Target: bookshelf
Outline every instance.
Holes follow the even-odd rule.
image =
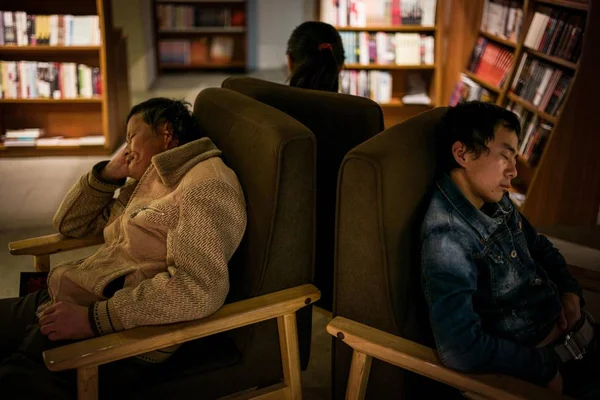
[[[160,74],[175,71],[204,71],[209,70],[218,71],[245,71],[247,67],[247,2],[243,0],[222,0],[216,1],[194,0],[181,1],[169,0],[153,0],[154,40],[156,51],[156,63]]]
[[[122,142],[125,135],[124,119],[129,109],[129,98],[125,39],[121,31],[113,27],[110,0],[80,0],[76,2],[65,0],[4,0],[0,6],[3,34],[0,41],[0,70],[2,74],[0,104],[0,157],[25,157],[111,154]],[[41,131],[42,135],[38,138],[29,134],[15,138],[15,132],[26,129]],[[71,23],[73,27],[69,38],[64,25]]]
[[[341,76],[341,92],[368,97],[378,102],[383,109],[385,126],[389,127],[428,109],[442,104],[442,38],[443,30],[439,28],[443,15],[442,11],[445,0],[425,0],[418,2],[407,0],[399,0],[382,14],[378,15],[366,7],[367,2],[350,0],[335,2],[322,0],[317,2],[317,19],[332,24],[340,33],[346,54],[346,61]],[[418,4],[422,6],[421,19],[415,18],[411,19],[413,10]],[[380,62],[379,58],[385,58],[387,62]],[[413,56],[414,50],[421,53]]]
[[[457,0],[451,14],[463,19],[463,28],[449,33],[449,53],[457,54],[448,67],[453,72],[444,76],[449,80],[444,89],[452,104],[463,94],[470,96],[485,96],[485,100],[513,110],[522,117],[524,128],[520,150],[524,152],[517,159],[518,176],[511,194],[523,213],[538,227],[571,226],[595,226],[600,205],[600,158],[597,154],[600,138],[595,132],[596,109],[593,98],[600,90],[600,57],[594,48],[594,42],[600,39],[600,27],[590,22],[600,19],[600,9],[591,2],[556,0],[520,0],[522,12],[521,29],[514,41],[483,28],[481,22],[485,19],[486,1],[467,2],[469,6],[476,5],[466,12],[467,0]],[[511,61],[503,66],[504,79],[498,85],[490,84],[490,78],[477,73],[470,67],[482,38],[499,49],[493,53],[499,61],[505,53],[511,53]],[[467,90],[462,91],[460,81],[467,82],[464,78],[455,79],[461,73],[470,80]],[[462,47],[453,44],[460,40],[469,45]]]

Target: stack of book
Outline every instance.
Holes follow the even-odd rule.
[[[39,45],[62,46],[76,46],[101,45],[101,38],[98,15],[83,16],[63,15],[33,15],[20,11],[15,12],[7,11],[0,11],[0,45],[34,46]]]
[[[366,65],[372,64],[387,65],[393,64],[398,65],[434,65],[434,37],[415,33],[397,33],[393,34],[381,32],[374,33],[364,32],[340,32],[346,55],[346,63]]]
[[[340,76],[340,81],[341,93],[355,95],[369,98],[379,103],[390,103],[392,98],[392,77],[390,73],[385,71],[354,71],[342,70]]]
[[[482,37],[479,37],[472,54],[468,69],[484,81],[496,87],[500,87],[504,81],[509,71],[513,61],[514,56],[512,52],[493,43]]]
[[[162,39],[159,43],[159,54],[161,64],[166,65],[170,64],[193,65],[223,64],[228,63],[232,60],[234,49],[234,42],[233,38],[225,36],[214,36],[210,39],[206,37],[190,40]]]
[[[522,27],[523,19],[523,2],[518,0],[485,0],[481,25],[481,30],[513,42],[517,41]]]
[[[521,134],[519,140],[519,153],[531,166],[536,166],[540,158],[551,132],[553,128],[552,124],[542,119],[537,115],[526,110],[521,106],[510,101],[507,108],[519,116],[521,123]]]
[[[33,99],[46,98],[59,99],[92,98],[102,95],[102,82],[99,68],[75,63],[66,63],[23,61],[0,61],[0,98],[13,99]]]
[[[4,135],[0,136],[1,142],[4,147],[52,147],[56,146],[67,147],[94,146],[101,146],[105,144],[105,138],[101,135],[95,135],[79,137],[68,137],[56,136],[44,137],[44,129],[33,128],[31,129],[25,129],[7,130]]]
[[[549,55],[558,57],[569,61],[576,62],[581,52],[585,22],[584,16],[580,14],[571,14],[561,9],[554,9],[542,8],[535,12],[535,13],[523,45],[529,48]]]
[[[547,63],[533,59],[524,53],[512,84],[511,89],[515,94],[528,101],[539,109],[553,116],[556,115],[562,104],[565,99],[572,77],[560,69]]]
[[[324,21],[335,26],[344,27],[391,26],[413,25],[430,26],[435,26],[436,8],[437,0],[323,0],[321,3],[321,15]]]
[[[243,27],[245,24],[245,14],[242,8],[221,7],[217,8],[189,6],[185,5],[158,4],[156,9],[159,26],[160,31],[187,29],[199,27]]]
[[[476,100],[486,102],[490,102],[494,103],[496,100],[494,95],[490,92],[464,74],[461,74],[459,82],[455,86],[450,101],[450,106],[454,106],[459,103]]]

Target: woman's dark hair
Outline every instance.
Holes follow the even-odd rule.
[[[132,107],[126,119],[126,124],[135,114],[141,114],[142,120],[155,130],[167,122],[172,130],[173,137],[178,138],[179,146],[201,138],[203,135],[195,119],[192,115],[189,108],[190,103],[182,100],[175,100],[162,97],[158,97],[147,100]]]
[[[291,69],[290,86],[319,90],[337,92],[339,88],[339,73],[344,63],[345,57],[342,41],[339,33],[334,27],[324,22],[309,21],[303,23],[294,29],[288,41],[287,52],[291,62]]]
[[[494,140],[496,129],[501,126],[514,131],[520,139],[521,133],[521,127],[518,117],[512,112],[494,104],[477,101],[463,102],[449,109],[442,118],[437,128],[436,139],[436,144],[438,156],[438,169],[442,172],[447,172],[459,167],[452,152],[452,145],[458,141],[463,143],[469,152],[478,157],[484,152],[489,152],[488,143]]]

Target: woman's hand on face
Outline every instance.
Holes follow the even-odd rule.
[[[124,179],[128,176],[129,171],[128,162],[128,157],[130,153],[129,146],[126,146],[114,156],[104,168],[101,172],[102,178],[109,181],[118,181]]]

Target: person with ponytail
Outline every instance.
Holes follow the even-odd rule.
[[[341,38],[337,30],[327,23],[315,21],[309,21],[303,23],[294,29],[288,41],[287,53],[288,68],[291,74],[289,80],[290,86],[318,90],[337,92],[339,88],[339,74],[344,64],[345,54]]]

